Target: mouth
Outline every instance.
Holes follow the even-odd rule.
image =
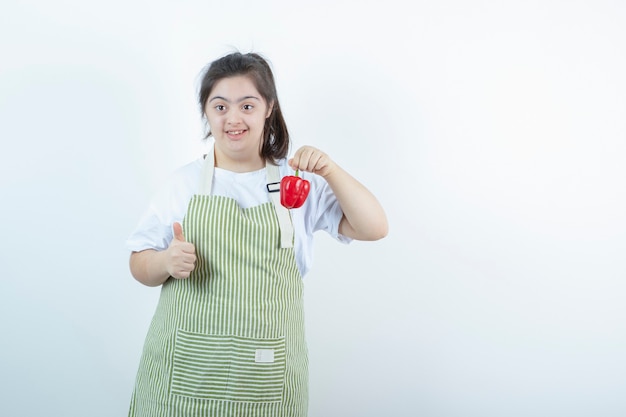
[[[227,136],[232,139],[237,139],[243,136],[243,134],[247,131],[245,130],[229,130],[227,131],[226,132]]]

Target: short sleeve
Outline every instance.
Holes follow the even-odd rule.
[[[158,200],[161,198],[155,197],[146,211],[140,219],[135,229],[128,238],[126,242],[127,248],[132,251],[140,251],[148,249],[162,250],[167,248],[172,238],[171,224],[161,215],[162,211],[158,209]]]
[[[187,205],[197,190],[202,164],[201,160],[187,165],[176,171],[172,176],[151,199],[148,209],[142,215],[137,225],[126,241],[126,247],[132,251],[140,251],[148,249],[163,250],[168,247],[173,237],[172,226],[174,222],[182,222],[186,212]]]
[[[316,177],[317,181],[314,182],[314,186],[320,189],[315,194],[316,198],[310,218],[312,228],[313,232],[320,231],[325,231],[340,242],[347,243],[351,241],[351,239],[339,233],[339,225],[343,217],[343,212],[335,195],[328,184],[325,180],[320,181],[321,177]]]

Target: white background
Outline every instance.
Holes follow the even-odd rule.
[[[319,234],[313,271],[305,278],[310,362],[310,417],[370,417],[392,416],[459,417],[626,416],[626,189],[626,3],[618,0],[456,1],[255,1],[7,1],[0,9],[0,212],[2,236],[0,286],[0,416],[112,417],[126,415],[144,338],[160,291],[142,286],[129,275],[125,242],[152,194],[171,171],[200,155],[203,132],[195,97],[197,76],[206,63],[234,49],[260,52],[269,58],[275,71],[281,103],[296,146],[310,144],[323,149],[373,191],[389,213],[390,235],[380,242],[343,245]]]

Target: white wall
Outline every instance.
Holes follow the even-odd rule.
[[[125,416],[143,341],[159,292],[136,283],[128,273],[124,242],[152,194],[171,171],[202,152],[200,119],[195,102],[195,79],[205,63],[235,48],[268,55],[276,72],[280,97],[296,146],[307,143],[322,148],[378,194],[390,217],[390,234],[384,241],[343,246],[319,234],[315,267],[305,281],[311,368],[311,417],[425,416],[429,417],[626,416],[626,309],[625,305],[626,171],[626,5],[610,0],[477,1],[317,1],[308,6],[285,0],[227,2],[199,1],[33,1],[3,2],[0,30],[0,170],[2,234],[0,288],[0,416]]]

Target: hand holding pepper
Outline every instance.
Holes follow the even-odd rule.
[[[333,164],[331,159],[323,152],[311,146],[304,146],[297,150],[293,157],[287,162],[296,172],[295,176],[287,176],[282,179],[280,188],[281,204],[289,209],[301,207],[306,199],[310,189],[310,183],[297,175],[299,171],[308,171],[325,177],[331,172]]]
[[[310,188],[310,182],[298,176],[298,170],[296,170],[295,176],[286,176],[282,178],[280,186],[280,200],[282,205],[288,209],[301,207],[309,194]]]
[[[291,168],[295,170],[310,172],[323,177],[337,199],[343,214],[339,224],[338,230],[341,235],[358,240],[376,240],[385,236],[388,232],[388,226],[385,212],[376,198],[366,187],[353,177],[326,154],[312,146],[303,146],[296,151],[293,157],[288,162]]]
[[[315,148],[310,146],[304,146],[297,150],[293,157],[287,162],[296,172],[295,176],[287,176],[282,179],[280,188],[281,204],[287,208],[298,208],[302,206],[307,197],[310,190],[310,183],[297,175],[299,171],[306,171],[314,173],[318,175],[325,176],[331,172],[332,161],[326,154]]]
[[[323,177],[327,177],[334,169],[336,165],[328,155],[316,148],[309,146],[303,146],[297,150],[293,157],[288,162],[292,169],[297,170],[314,173]]]

